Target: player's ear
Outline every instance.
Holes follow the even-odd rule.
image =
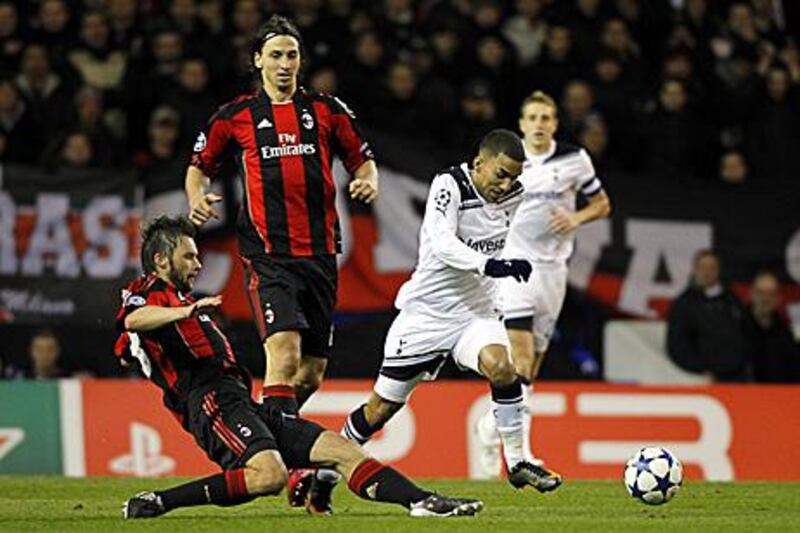
[[[263,68],[262,67],[261,55],[259,52],[255,52],[253,56],[253,62],[255,67],[259,69]]]
[[[154,262],[157,267],[164,269],[168,268],[169,264],[169,260],[168,255],[157,252],[154,256]]]

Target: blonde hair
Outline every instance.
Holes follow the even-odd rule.
[[[522,101],[520,109],[520,115],[523,115],[525,107],[529,104],[538,103],[546,105],[552,108],[556,115],[558,111],[558,107],[554,99],[543,91],[537,90],[530,94]]]

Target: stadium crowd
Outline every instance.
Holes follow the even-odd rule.
[[[516,125],[521,99],[536,87],[554,95],[560,106],[558,137],[584,145],[600,174],[618,171],[648,179],[690,177],[744,186],[749,182],[791,180],[800,175],[800,7],[791,1],[755,0],[57,0],[0,1],[0,161],[47,168],[136,168],[146,197],[181,188],[195,135],[219,104],[254,86],[255,78],[250,70],[250,37],[271,13],[284,13],[296,21],[305,39],[304,79],[307,86],[342,97],[369,129],[407,138],[461,157],[490,129]],[[35,353],[58,353],[56,336],[45,331],[31,341],[31,371],[5,369],[6,374],[38,375]],[[746,329],[765,347],[772,322],[755,312]],[[754,370],[758,380],[770,381],[783,370]],[[679,361],[687,369],[715,373],[695,361]],[[752,379],[752,370],[739,379]]]
[[[149,194],[179,186],[194,134],[218,104],[249,88],[254,78],[249,71],[249,37],[271,12],[293,16],[305,37],[306,56],[304,77],[307,85],[350,101],[364,124],[462,153],[493,126],[515,124],[519,100],[535,86],[556,96],[561,106],[560,135],[586,146],[600,171],[640,171],[649,176],[717,177],[730,183],[791,178],[800,170],[800,153],[792,148],[800,141],[800,53],[796,41],[800,15],[794,2],[707,0],[420,0],[285,0],[43,0],[26,2],[0,1],[0,156],[2,160],[58,167],[137,166]]]

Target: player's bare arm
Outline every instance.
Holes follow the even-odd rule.
[[[610,200],[607,194],[603,190],[594,195],[588,197],[588,205],[582,209],[572,213],[566,211],[555,209],[551,212],[551,216],[548,227],[551,232],[558,234],[565,234],[576,230],[579,226],[600,218],[607,217],[610,213],[611,209]]]
[[[349,193],[353,199],[362,201],[368,204],[373,202],[377,198],[378,192],[378,173],[377,166],[373,160],[367,160],[359,167],[354,174],[354,178],[349,185]]]
[[[220,306],[222,302],[222,297],[218,294],[217,296],[205,297],[197,301],[190,305],[178,307],[166,307],[151,305],[147,305],[130,313],[125,319],[124,325],[126,329],[133,332],[150,331],[180,320],[193,316],[205,309],[214,308]]]
[[[201,226],[207,222],[210,218],[220,218],[213,204],[222,201],[222,196],[212,192],[208,192],[210,187],[210,178],[204,174],[202,170],[190,164],[187,170],[185,181],[185,189],[187,196],[190,210],[189,215],[189,220],[197,226]]]

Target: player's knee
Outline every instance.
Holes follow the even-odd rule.
[[[486,376],[493,384],[504,385],[513,382],[516,376],[516,370],[508,354],[505,350],[486,350],[481,355],[481,365]]]

